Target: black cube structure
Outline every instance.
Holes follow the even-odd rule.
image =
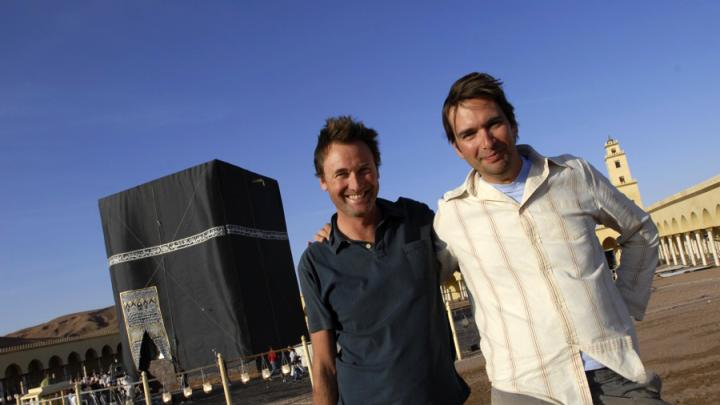
[[[150,341],[154,343],[155,349],[174,362],[178,369],[188,370],[213,363],[215,351],[221,353],[228,360],[295,344],[306,331],[288,238],[278,183],[274,180],[218,160],[214,160],[101,199],[99,205],[115,300],[124,350],[124,361],[132,373],[138,369],[141,347],[144,352]]]

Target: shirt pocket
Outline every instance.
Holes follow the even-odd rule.
[[[409,265],[411,274],[415,280],[424,280],[430,278],[431,274],[436,267],[435,263],[436,261],[433,253],[433,249],[429,240],[423,239],[411,242],[403,246],[403,250],[407,261]]]

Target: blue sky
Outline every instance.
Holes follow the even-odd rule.
[[[646,205],[720,173],[718,108],[720,100],[719,4],[709,1],[575,2],[571,1],[445,2],[319,2],[79,1],[18,1],[0,1],[0,285],[0,335],[69,313],[113,304],[97,199],[176,171],[217,158],[279,180],[295,263],[314,231],[328,219],[334,208],[313,177],[312,156],[316,135],[328,115],[351,114],[379,131],[382,151],[381,195],[392,200],[403,194],[435,206],[439,195],[461,183],[468,169],[444,141],[440,116],[441,104],[452,82],[470,71],[486,71],[504,80],[507,94],[516,107],[521,139],[545,154],[573,153],[603,169],[603,145],[608,136],[618,138],[628,155]]]

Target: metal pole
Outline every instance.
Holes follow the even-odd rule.
[[[217,353],[217,366],[220,372],[221,378],[222,383],[225,397],[226,405],[231,405],[231,400],[226,371],[224,362],[222,358],[221,353]]]
[[[446,309],[449,322],[452,334],[457,360],[462,360],[462,357],[458,341],[453,317],[452,312],[450,308],[449,302],[446,302]]]
[[[145,403],[147,405],[151,405],[151,399],[149,386],[148,382],[147,373],[144,371],[142,371],[141,375],[144,393]]]
[[[314,386],[312,368],[312,362],[311,358],[309,354],[309,351],[306,339],[304,335],[301,336],[301,341],[304,349],[305,355],[306,360],[308,365],[308,373],[310,378],[311,386]]]

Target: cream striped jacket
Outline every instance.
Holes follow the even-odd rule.
[[[648,302],[657,258],[658,234],[649,216],[615,188],[609,181],[586,161],[569,155],[545,158],[525,144],[517,147],[532,163],[521,204],[516,202],[480,179],[476,171],[471,171],[463,185],[446,193],[440,201],[434,224],[439,239],[448,245],[443,260],[446,266],[459,265],[473,300],[476,321],[481,337],[481,348],[486,359],[489,378],[496,389],[529,395],[554,403],[571,405],[592,403],[580,355],[581,351],[630,380],[644,381],[647,377],[638,353],[637,340],[631,315],[638,320],[642,319]],[[618,279],[614,282],[594,231],[600,223],[618,231],[622,255],[617,271]]]

